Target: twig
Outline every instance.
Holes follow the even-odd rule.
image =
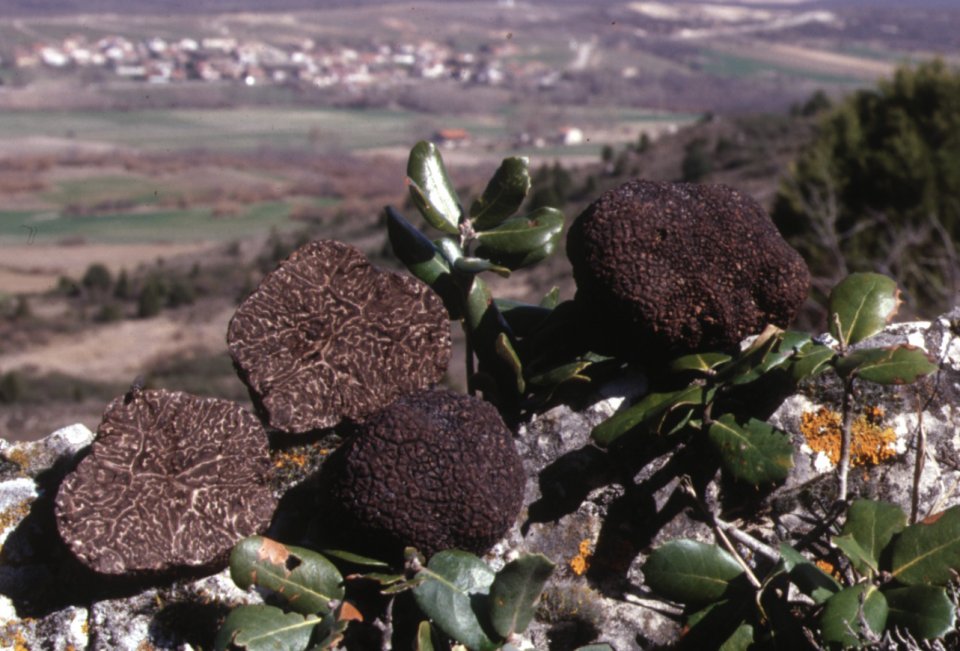
[[[923,425],[923,408],[918,404],[918,417],[914,473],[911,497],[911,506],[910,523],[914,525],[917,521],[919,511],[920,489],[921,478],[925,463],[926,445],[926,440],[925,431]]]
[[[718,517],[714,516],[715,524],[746,547],[774,562],[780,559],[780,553],[776,550],[753,536],[741,530],[734,525],[726,522],[722,520]]]
[[[716,537],[720,540],[723,545],[734,558],[744,571],[751,585],[756,589],[761,589],[762,585],[750,566],[746,562],[724,532],[723,528],[720,525],[716,516],[699,497],[689,477],[685,476],[681,480],[680,485],[681,489],[691,496],[699,508],[707,517]]]
[[[844,381],[844,390],[842,404],[842,424],[840,457],[838,467],[838,494],[837,498],[839,502],[846,502],[848,495],[848,479],[850,464],[850,452],[852,433],[853,416],[851,402],[853,390],[853,379],[849,378]]]

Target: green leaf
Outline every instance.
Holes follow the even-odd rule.
[[[743,570],[732,556],[715,545],[710,545],[692,540],[682,539],[669,542],[652,552],[642,567],[645,582],[652,590],[669,599],[686,604],[704,604],[716,601],[727,593],[733,580],[743,575]]]
[[[490,589],[491,623],[498,634],[504,638],[525,631],[535,612],[535,604],[554,568],[554,564],[543,554],[529,554],[522,556],[506,565],[498,572]]]
[[[784,480],[793,466],[793,446],[789,436],[763,421],[752,418],[743,425],[738,424],[732,414],[724,414],[710,426],[708,433],[710,440],[719,452],[724,468],[738,480],[755,485]]]
[[[944,588],[925,585],[917,585],[883,591],[889,606],[888,625],[901,627],[908,630],[914,637],[925,639],[939,638],[954,629],[956,621],[956,610]]]
[[[851,504],[848,510],[846,522],[841,532],[841,536],[851,536],[866,557],[858,561],[848,550],[856,556],[857,550],[844,543],[836,543],[854,563],[855,569],[862,574],[877,572],[881,553],[890,542],[894,535],[902,531],[906,525],[906,516],[900,507],[891,503],[862,499],[858,499]]]
[[[495,340],[495,350],[502,361],[513,371],[517,393],[522,394],[526,388],[524,379],[522,363],[508,336],[504,333],[500,333]]]
[[[768,325],[751,343],[751,344],[731,361],[719,368],[716,377],[718,381],[731,381],[735,384],[741,384],[753,381],[758,376],[756,370],[764,364],[768,356],[776,349],[782,338],[783,331],[772,325]]]
[[[900,345],[887,348],[876,348],[856,350],[840,357],[836,363],[836,371],[843,377],[854,377],[884,385],[896,385],[913,383],[918,379],[937,370],[937,365],[933,363],[923,349],[907,345]]]
[[[582,371],[591,366],[593,362],[586,360],[578,360],[578,361],[567,363],[539,373],[531,377],[528,382],[532,386],[544,388],[554,387],[569,381],[577,381],[590,382],[589,376],[582,375]]]
[[[906,528],[900,534],[893,542],[891,572],[896,579],[907,585],[925,584],[938,585],[946,585],[951,579],[954,571],[960,570],[960,506],[954,506]]]
[[[434,651],[435,648],[433,643],[432,634],[432,628],[429,621],[424,620],[419,623],[417,634],[415,651]]]
[[[888,606],[884,595],[871,583],[867,583],[845,588],[827,600],[820,618],[821,632],[824,641],[832,645],[839,645],[845,647],[859,647],[864,645],[861,639],[867,636],[861,625],[864,621],[873,633],[879,635],[885,629],[888,613]]]
[[[836,356],[836,352],[831,348],[811,341],[800,348],[790,360],[789,372],[794,382],[799,382],[807,378],[815,376],[828,368],[831,361]]]
[[[793,583],[803,592],[809,596],[818,604],[822,604],[841,589],[841,585],[833,577],[822,570],[789,545],[781,544],[779,548],[784,569],[788,572]]]
[[[488,258],[497,263],[516,269],[538,262],[553,253],[560,239],[564,224],[564,215],[554,208],[543,207],[526,217],[516,217],[507,220],[494,229],[477,233],[476,238],[479,244],[475,255]]]
[[[853,345],[878,333],[895,317],[900,304],[899,291],[895,281],[884,275],[873,273],[853,273],[838,284],[831,292],[829,299],[829,326],[831,335],[844,345]]]
[[[735,631],[718,649],[718,651],[747,651],[754,642],[754,629],[752,625],[745,622],[739,625]]]
[[[496,298],[494,302],[514,333],[521,337],[528,335],[544,324],[546,320],[552,313],[552,309],[530,304],[520,301],[508,299]]]
[[[450,273],[450,266],[441,253],[432,242],[391,207],[386,208],[388,236],[394,253],[413,274],[432,287],[441,277]]]
[[[296,613],[286,613],[278,607],[259,605],[256,606],[242,606],[231,611],[216,637],[214,647],[217,651],[238,648],[248,651],[302,651],[306,649],[317,625],[323,621],[315,615],[303,615]]]
[[[556,308],[560,301],[560,294],[559,287],[554,286],[543,298],[540,302],[540,307],[548,309],[552,311]]]
[[[474,257],[459,257],[453,264],[455,270],[460,272],[473,274],[485,271],[491,271],[505,278],[509,277],[511,273],[511,269],[497,265],[490,261],[482,258]]]
[[[767,373],[787,363],[800,348],[811,342],[811,336],[807,333],[796,331],[783,331],[776,334],[765,348],[762,353],[754,356],[755,361],[737,375],[732,378],[732,384],[737,385],[747,384],[755,381]]]
[[[273,591],[285,600],[289,608],[301,613],[317,613],[326,614],[331,611],[330,603],[343,599],[342,577],[336,567],[322,555],[307,549],[285,545],[261,536],[253,536],[240,541],[231,552],[230,561],[231,578],[243,590],[253,585]]]
[[[410,194],[414,204],[429,223],[440,231],[453,235],[459,235],[460,206],[459,199],[448,176],[439,151],[433,143],[422,141],[413,146],[408,161],[407,172]]]
[[[741,595],[737,595],[733,598],[717,601],[710,603],[705,607],[690,614],[687,618],[685,624],[685,632],[682,637],[683,648],[696,649],[717,648],[718,641],[727,640],[736,634],[737,630],[743,623],[755,606],[752,600]]]
[[[364,556],[351,552],[343,550],[328,549],[324,549],[320,552],[326,556],[336,558],[355,565],[366,567],[385,569],[392,567],[386,562]]]
[[[668,371],[672,373],[692,372],[697,372],[703,374],[709,374],[720,365],[725,363],[733,359],[730,355],[723,353],[708,353],[696,353],[679,357],[671,361],[668,366]]]
[[[529,160],[525,157],[512,157],[503,160],[500,166],[488,184],[481,197],[474,201],[470,209],[470,215],[475,229],[482,230],[493,228],[515,213],[521,206],[531,186],[531,181],[528,168]]]
[[[831,537],[831,543],[843,552],[852,563],[859,573],[864,575],[873,576],[878,572],[877,559],[873,558],[860,544],[852,535],[848,534]]]
[[[648,425],[671,410],[683,405],[701,405],[712,399],[712,392],[699,385],[692,385],[682,389],[670,392],[649,394],[632,406],[616,414],[594,428],[591,435],[595,442],[602,446],[608,446],[624,434],[642,425]]]
[[[492,570],[478,557],[463,551],[442,551],[433,556],[426,567],[418,573],[426,579],[412,591],[419,607],[444,633],[474,650],[484,651],[496,649],[498,645],[488,637],[479,618],[487,613],[486,607],[479,612],[474,609],[475,603],[485,603],[495,576]]]

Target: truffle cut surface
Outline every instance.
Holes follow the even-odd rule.
[[[359,419],[405,393],[434,384],[442,378],[449,362],[451,346],[448,316],[440,298],[427,286],[412,277],[376,269],[357,248],[335,241],[316,241],[303,246],[278,266],[241,305],[228,326],[228,347],[237,368],[271,427],[297,433],[335,425],[344,417]]]
[[[270,465],[266,434],[254,415],[226,400],[196,397],[179,392],[133,390],[127,396],[114,400],[106,410],[90,453],[61,484],[55,503],[56,520],[61,537],[80,561],[98,573],[120,576],[164,574],[187,568],[216,570],[226,562],[231,547],[242,538],[263,531],[269,524],[277,503],[267,484]]]
[[[338,451],[325,468],[332,494],[352,523],[364,533],[388,545],[413,546],[428,556],[440,550],[453,548],[482,553],[500,539],[515,520],[523,503],[524,471],[510,433],[495,408],[485,401],[446,390],[411,393],[371,416]]]
[[[809,272],[801,256],[785,242],[758,202],[727,186],[643,181],[637,180],[603,194],[576,219],[568,234],[567,248],[578,289],[576,300],[597,325],[599,340],[614,343],[615,352],[640,355],[666,351],[729,348],[770,323],[784,328],[794,319],[809,289]]]

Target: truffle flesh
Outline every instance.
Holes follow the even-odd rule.
[[[229,324],[227,342],[233,361],[269,426],[288,432],[297,433],[333,426],[346,417],[357,419],[385,405],[404,393],[434,384],[442,378],[449,362],[451,346],[449,320],[441,299],[428,286],[409,276],[376,269],[357,248],[335,241],[314,241],[300,248],[263,279],[259,287],[241,305]]]
[[[115,576],[164,575],[182,570],[217,570],[225,564],[232,546],[244,537],[263,531],[269,524],[277,503],[267,483],[270,464],[265,431],[253,415],[234,403],[220,399],[196,397],[180,392],[134,390],[108,405],[89,455],[65,478],[56,497],[55,510],[59,533],[77,559],[97,573]]]
[[[801,256],[783,240],[768,215],[754,200],[727,186],[659,182],[636,180],[605,193],[576,219],[569,232],[567,247],[578,289],[576,300],[598,325],[598,340],[614,343],[614,352],[630,355],[655,355],[667,352],[729,348],[770,323],[784,328],[795,318],[809,288],[809,272]]]
[[[413,546],[428,556],[440,550],[453,548],[482,553],[500,539],[515,520],[522,505],[525,475],[510,432],[493,406],[479,399],[444,390],[410,393],[368,418],[353,437],[345,442],[324,468],[334,501],[340,505],[349,522],[367,536],[381,541],[383,547]]]

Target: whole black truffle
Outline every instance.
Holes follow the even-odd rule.
[[[228,326],[227,345],[236,367],[268,425],[293,434],[336,425],[343,417],[359,418],[389,403],[401,394],[429,386],[442,379],[449,362],[451,347],[449,320],[441,299],[426,285],[410,276],[379,270],[357,249],[338,241],[316,241],[304,245],[278,266],[240,306]]]
[[[610,352],[655,357],[678,351],[729,348],[770,323],[785,328],[795,317],[809,290],[809,272],[801,256],[785,242],[766,213],[755,201],[727,186],[656,182],[636,180],[605,193],[576,219],[568,234],[567,249],[578,288],[576,300],[596,325],[597,341]]]
[[[225,565],[232,546],[244,537],[263,531],[269,524],[277,504],[267,482],[270,466],[266,434],[258,419],[235,403],[215,398],[201,398],[178,392],[133,390],[126,396],[114,400],[106,410],[90,452],[60,486],[54,506],[59,533],[74,555],[94,572],[115,576],[153,576],[218,569]]]
[[[525,479],[522,464],[511,435],[494,407],[479,399],[445,390],[415,392],[403,397],[371,416],[323,468],[333,498],[358,532],[379,541],[382,548],[413,546],[428,556],[438,551],[453,548],[482,553],[502,537],[521,511]]]

